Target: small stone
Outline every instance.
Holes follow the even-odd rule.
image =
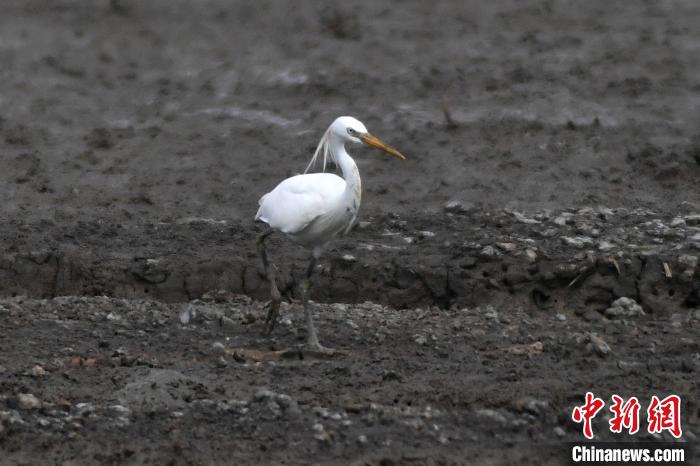
[[[127,417],[131,414],[131,410],[128,408],[124,406],[120,405],[116,404],[118,405],[113,405],[109,407],[110,411],[114,413],[115,415],[120,416]]]
[[[594,334],[589,334],[589,340],[593,348],[597,354],[604,357],[611,353],[612,349],[602,338]]]
[[[329,435],[326,431],[324,426],[320,423],[315,423],[312,427],[315,432],[314,437],[316,440],[321,441],[327,441],[331,440]]]
[[[670,226],[673,227],[679,227],[686,226],[686,220],[681,217],[676,217],[671,221]]]
[[[464,203],[463,201],[452,200],[447,202],[444,206],[445,212],[461,214],[468,213],[469,211],[474,209],[474,206],[468,203]]]
[[[77,403],[74,408],[74,413],[78,416],[84,417],[93,414],[95,411],[95,406],[91,403],[84,402],[80,403]]]
[[[525,254],[528,259],[531,263],[534,263],[537,259],[537,254],[535,250],[530,248],[529,248],[525,250]]]
[[[18,403],[20,408],[24,410],[32,410],[40,408],[42,404],[41,401],[32,394],[28,393],[23,393],[18,395]]]
[[[564,437],[566,434],[565,430],[560,426],[556,426],[553,430],[555,435],[560,438]]]
[[[490,409],[478,409],[475,413],[478,418],[487,419],[503,425],[507,424],[508,422],[507,418],[502,414],[494,410]]]
[[[614,244],[608,241],[603,240],[598,243],[598,249],[601,251],[608,251],[614,248],[615,246]]]
[[[348,254],[346,254],[342,256],[342,259],[343,261],[351,263],[356,262],[356,257],[352,255]]]
[[[643,309],[635,300],[625,297],[621,297],[614,301],[611,306],[605,311],[605,315],[610,318],[629,317],[634,317],[646,314]]]
[[[527,217],[523,214],[519,212],[515,211],[512,212],[513,215],[519,222],[527,224],[540,224],[541,222],[535,219]]]
[[[488,245],[481,250],[480,255],[481,256],[487,258],[492,258],[497,257],[501,255],[502,254],[493,247],[494,246]]]
[[[179,316],[179,319],[182,325],[188,325],[191,320],[196,312],[191,304],[185,307],[182,311]]]
[[[516,250],[518,246],[514,243],[498,242],[500,243],[496,243],[496,246],[500,249],[505,252],[512,252]]]
[[[225,354],[225,347],[223,343],[219,342],[214,342],[211,346],[212,353],[215,354],[220,355]]]
[[[219,320],[219,324],[222,328],[227,329],[234,329],[237,327],[237,323],[232,319],[226,316],[221,316]]]
[[[295,417],[301,414],[301,411],[296,400],[285,394],[277,394],[276,401],[284,411],[286,415]]]
[[[562,236],[561,239],[564,244],[574,247],[578,248],[582,248],[593,245],[594,243],[593,239],[589,237],[585,236],[578,236],[574,237]]]
[[[36,366],[33,366],[30,372],[33,377],[41,377],[45,376],[47,372],[46,371],[43,367],[39,365],[34,365]]]
[[[557,320],[562,321],[566,321],[567,319],[566,315],[559,313],[557,313],[556,316]]]
[[[573,215],[569,213],[565,213],[559,216],[558,216],[553,219],[553,223],[560,226],[565,226]]]
[[[362,444],[366,444],[368,440],[366,435],[362,434],[363,435],[359,435],[357,438],[358,443]]]
[[[498,311],[491,305],[487,305],[487,306],[484,313],[484,317],[489,320],[498,321]]]
[[[427,342],[427,338],[423,335],[417,334],[419,335],[414,335],[414,342],[417,344],[421,345],[425,345]]]

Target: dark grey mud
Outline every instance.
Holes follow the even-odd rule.
[[[326,2],[134,1],[9,0],[0,10],[0,464],[562,464],[568,442],[583,438],[569,416],[587,389],[606,399],[613,393],[640,398],[676,393],[683,397],[683,441],[696,442],[699,431],[700,215],[700,35],[698,2],[534,1],[474,2]],[[354,153],[365,185],[361,222],[330,248],[317,270],[314,290],[321,342],[346,351],[344,358],[320,359],[304,352],[278,353],[305,341],[296,285],[307,257],[280,237],[270,243],[285,293],[281,323],[272,338],[261,337],[266,288],[253,242],[258,231],[251,221],[259,195],[304,167],[322,131],[339,114],[352,114],[409,157],[404,164],[359,148]],[[603,415],[593,425],[602,439],[611,440]]]

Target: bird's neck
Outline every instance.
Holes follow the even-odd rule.
[[[346,184],[344,195],[349,198],[355,200],[358,208],[361,198],[361,180],[358,168],[354,161],[346,151],[344,143],[340,141],[336,141],[331,149],[334,153],[336,162],[340,168]]]

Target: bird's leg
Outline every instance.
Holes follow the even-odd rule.
[[[330,356],[337,355],[342,353],[330,348],[323,347],[319,342],[316,330],[314,325],[311,306],[308,301],[308,295],[311,285],[311,278],[317,262],[317,253],[314,252],[307,269],[306,274],[301,284],[302,299],[308,335],[307,338],[307,347],[310,351]]]
[[[266,306],[268,311],[265,322],[265,328],[264,333],[267,335],[271,334],[277,322],[281,300],[281,295],[276,285],[275,268],[268,260],[265,244],[265,239],[275,231],[270,229],[260,235],[257,240],[257,246],[267,278],[270,284],[270,292],[271,300]]]
[[[317,334],[313,323],[313,319],[310,306],[308,300],[308,294],[311,284],[311,277],[316,264],[316,258],[313,254],[309,264],[304,278],[302,281],[301,286],[302,300],[306,323],[308,336],[307,337],[307,345],[310,349],[319,350],[322,348],[318,340]]]

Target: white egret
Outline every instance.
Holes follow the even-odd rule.
[[[270,283],[271,295],[266,322],[266,333],[272,332],[277,321],[281,297],[275,281],[275,269],[268,259],[265,246],[265,239],[276,231],[280,231],[297,243],[311,249],[311,259],[301,286],[302,299],[308,335],[306,344],[312,351],[333,352],[319,344],[308,300],[308,294],[311,284],[311,277],[317,261],[327,243],[340,233],[349,231],[357,216],[361,201],[361,179],[357,166],[345,149],[346,143],[363,143],[380,149],[400,159],[406,159],[403,155],[369,133],[363,123],[352,117],[343,116],[337,118],[329,127],[322,137],[310,162],[303,174],[285,179],[270,192],[261,197],[255,220],[265,223],[270,227],[258,237],[257,244],[265,272]],[[342,178],[334,174],[324,172],[329,157],[342,172]],[[324,173],[308,173],[309,169],[316,164],[322,155]]]

